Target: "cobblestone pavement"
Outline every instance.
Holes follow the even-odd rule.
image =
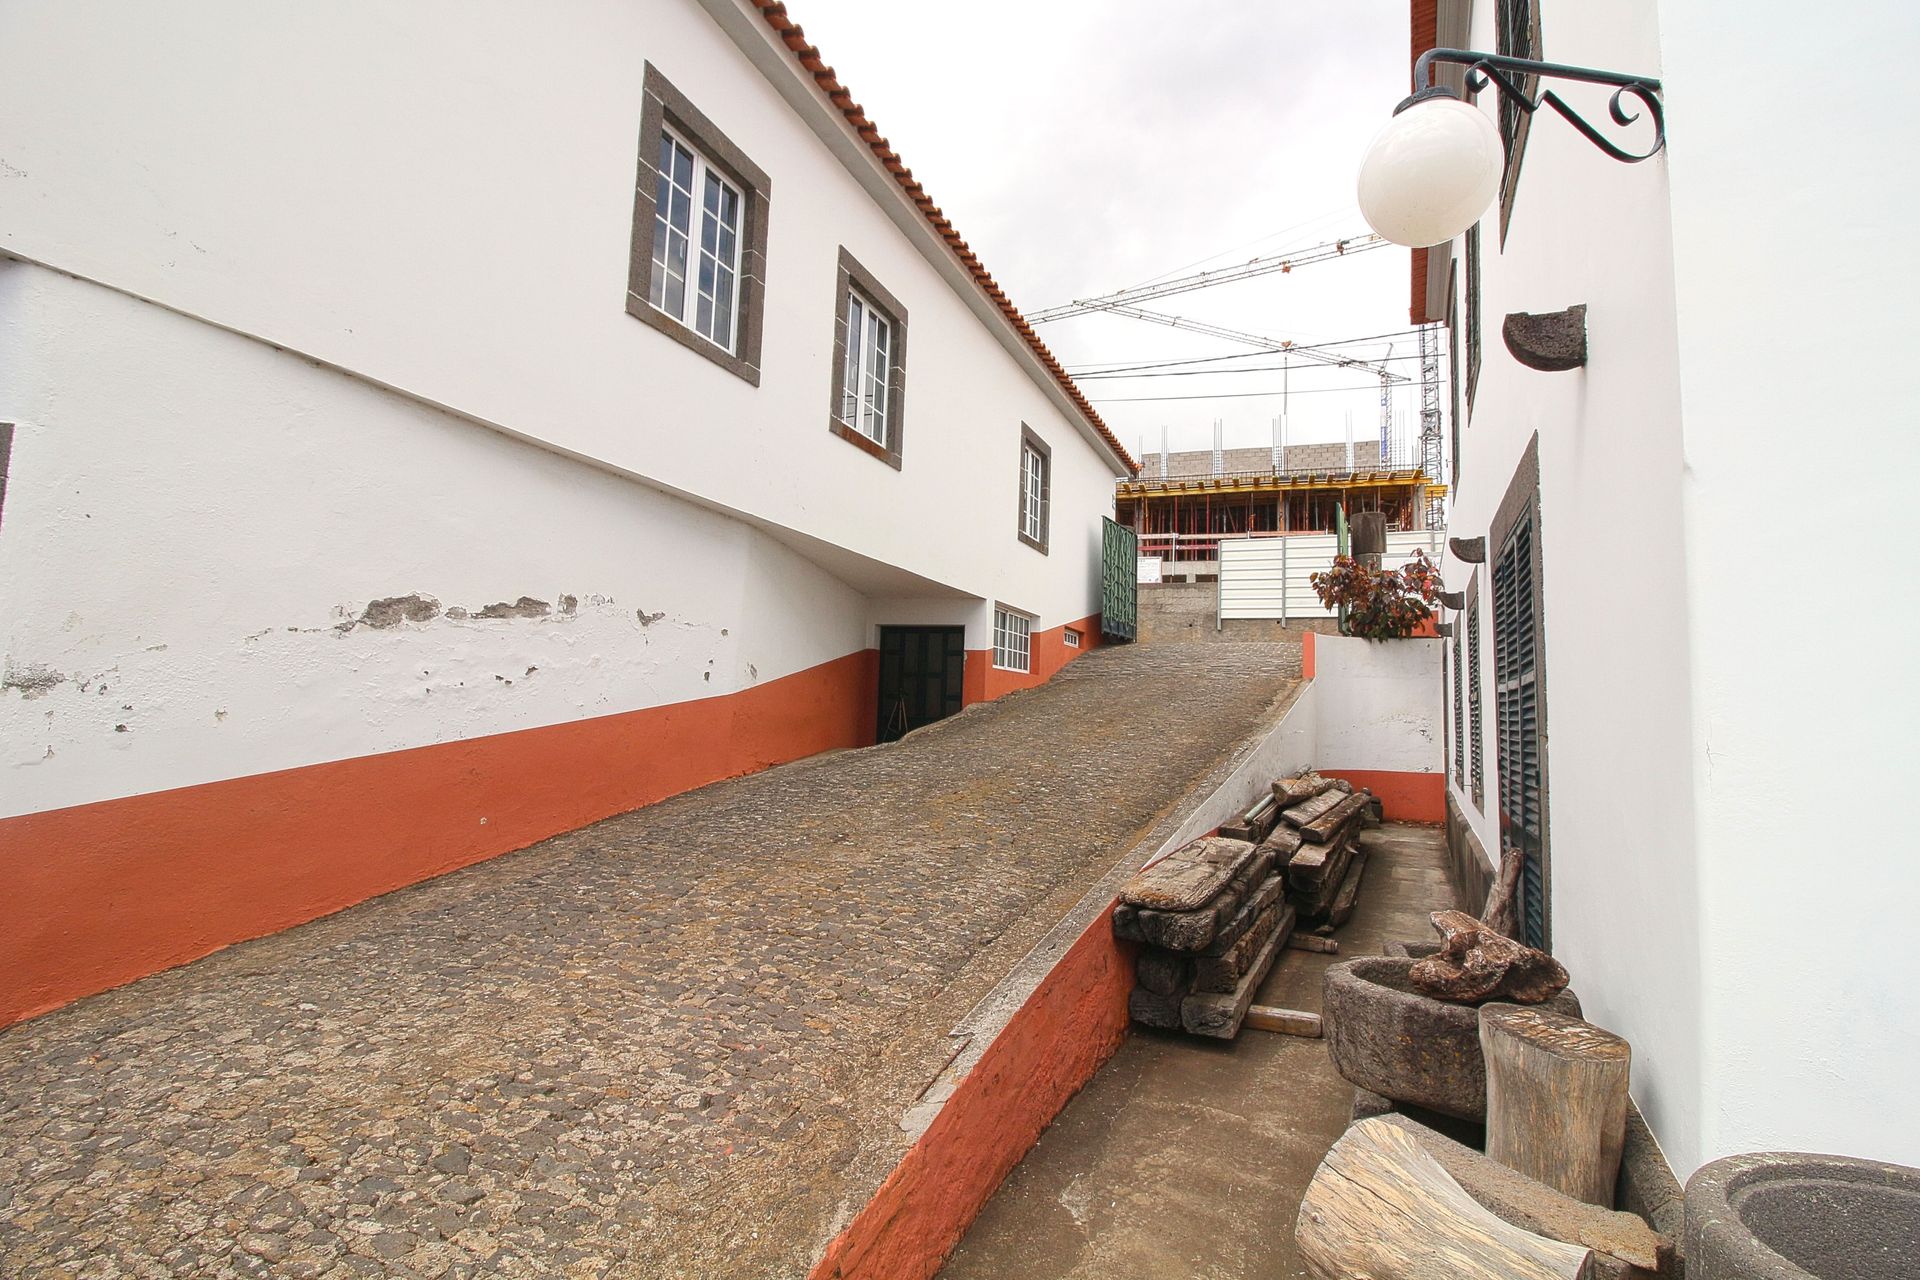
[[[136,983],[0,1033],[0,1277],[799,1276],[891,1168],[907,1143],[896,1120],[947,1059],[947,1031],[1062,915],[1137,833],[1262,719],[1298,671],[1298,649],[1251,645],[1114,648],[1089,653],[1044,687],[977,708],[890,746],[833,754],[703,789]]]

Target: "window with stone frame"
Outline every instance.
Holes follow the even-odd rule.
[[[1505,162],[1500,191],[1500,237],[1503,245],[1511,215],[1532,115],[1529,111],[1496,89],[1490,89],[1497,95],[1499,132],[1502,139]],[[1496,0],[1496,52],[1500,55],[1537,61],[1541,59],[1540,16],[1539,0]],[[1516,78],[1517,86],[1531,99],[1537,97],[1539,77],[1529,75]]]
[[[1017,531],[1020,541],[1045,554],[1049,549],[1050,527],[1051,449],[1039,435],[1023,423],[1020,455],[1019,500]]]
[[[626,309],[630,315],[756,386],[759,379],[767,223],[770,206],[770,179],[650,63],[644,71],[639,170],[637,175]]]
[[[832,379],[828,431],[899,470],[902,464],[908,319],[906,308],[842,246],[836,276],[836,312],[832,361]]]

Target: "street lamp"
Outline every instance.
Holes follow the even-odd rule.
[[[1490,83],[1528,114],[1544,104],[1552,107],[1598,148],[1616,160],[1635,164],[1664,149],[1664,121],[1658,79],[1452,49],[1432,49],[1421,55],[1414,68],[1414,94],[1401,102],[1369,147],[1359,170],[1357,186],[1360,209],[1374,230],[1389,241],[1413,247],[1428,247],[1449,241],[1475,224],[1497,196],[1506,161],[1501,137],[1487,115],[1449,89],[1431,84],[1435,64],[1465,65],[1467,93],[1476,94]],[[1626,127],[1641,118],[1624,105],[1629,96],[1643,106],[1654,127],[1653,145],[1642,154],[1617,147],[1550,90],[1534,99],[1510,76],[1550,78],[1613,86],[1608,112],[1616,125]]]

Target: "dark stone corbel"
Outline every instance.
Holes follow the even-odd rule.
[[[1567,371],[1584,366],[1588,358],[1585,322],[1586,304],[1578,304],[1560,312],[1538,314],[1510,313],[1505,318],[1502,329],[1505,345],[1516,360],[1532,369],[1549,372]]]
[[[1442,591],[1438,593],[1439,601],[1443,607],[1456,612],[1463,610],[1465,606],[1465,593],[1461,591]]]
[[[1464,538],[1455,537],[1449,539],[1449,549],[1456,559],[1469,564],[1481,564],[1485,562],[1486,538],[1482,537]]]
[[[1440,622],[1436,624],[1436,635],[1441,638],[1451,638],[1454,632],[1454,624],[1451,622]]]

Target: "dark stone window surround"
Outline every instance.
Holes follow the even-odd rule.
[[[1500,245],[1504,248],[1533,114],[1500,97],[1496,109],[1505,152],[1505,161],[1500,191]],[[1502,55],[1538,60],[1542,59],[1540,0],[1499,0],[1496,9],[1496,52]],[[1527,75],[1519,78],[1519,87],[1530,97],[1537,96],[1539,76]]]
[[[1525,517],[1531,526],[1533,552],[1530,563],[1534,628],[1538,767],[1540,783],[1540,837],[1538,861],[1546,903],[1552,902],[1551,805],[1549,782],[1549,712],[1547,688],[1547,662],[1545,653],[1543,548],[1540,502],[1539,436],[1537,431],[1530,436],[1491,523],[1487,543],[1489,564],[1497,564],[1516,525]],[[1551,944],[1551,909],[1545,919],[1546,941]]]
[[[1023,421],[1021,426],[1023,448],[1020,457],[1019,480],[1017,488],[1017,515],[1016,530],[1019,541],[1045,555],[1050,551],[1051,447]],[[1030,447],[1042,458],[1041,501],[1041,536],[1037,541],[1026,533],[1025,448]]]
[[[771,182],[769,176],[757,166],[649,62],[644,66],[643,104],[626,304],[626,312],[755,386],[759,385]],[[736,351],[728,352],[649,302],[659,139],[668,124],[685,137],[718,170],[737,185],[745,195],[736,313]]]
[[[905,367],[909,318],[905,307],[868,272],[843,245],[839,250],[834,299],[835,311],[828,431],[899,471],[902,466]],[[847,329],[847,299],[850,291],[856,292],[893,327],[889,353],[886,444],[876,442],[840,418],[849,336]]]

